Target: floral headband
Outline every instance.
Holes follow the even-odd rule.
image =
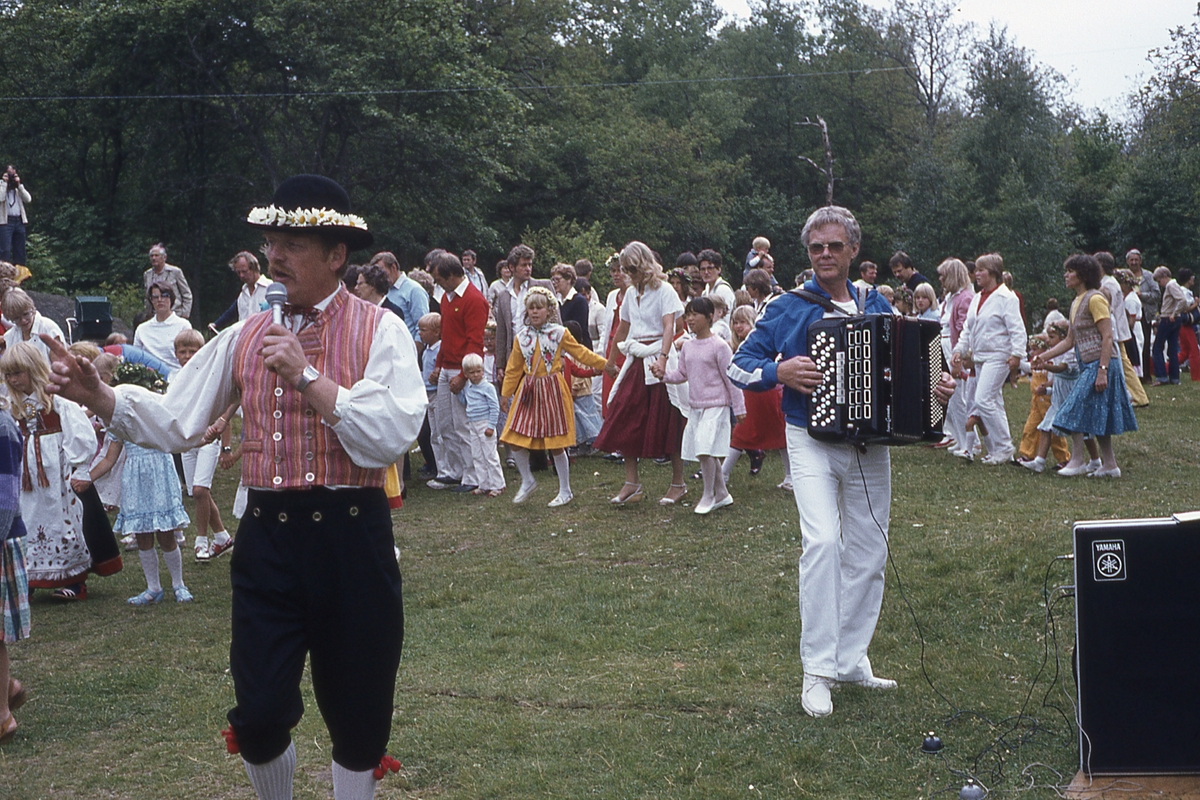
[[[537,295],[541,295],[545,296],[550,304],[551,308],[557,304],[557,300],[552,292],[547,288],[540,286],[535,286],[528,290],[525,302],[528,308],[528,301],[530,296]]]
[[[253,208],[247,216],[247,222],[253,225],[293,228],[346,227],[364,231],[368,230],[366,221],[358,215],[343,213],[325,208],[288,210],[273,205]]]

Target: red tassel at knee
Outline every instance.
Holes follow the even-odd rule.
[[[373,771],[374,778],[378,781],[383,779],[389,771],[396,774],[402,768],[402,764],[397,760],[385,754],[381,759],[380,764]]]
[[[221,736],[225,739],[227,752],[230,754],[239,754],[240,748],[235,731],[230,726],[221,731]]]

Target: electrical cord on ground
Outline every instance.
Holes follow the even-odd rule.
[[[1054,608],[1062,599],[1073,598],[1073,593],[1066,593],[1061,586],[1052,599],[1050,589],[1050,575],[1055,564],[1060,561],[1071,561],[1074,556],[1057,556],[1048,563],[1044,575],[1042,595],[1045,609],[1043,658],[1016,715],[996,721],[981,713],[958,706],[937,687],[929,674],[926,662],[927,645],[923,629],[915,609],[906,592],[885,530],[875,515],[859,453],[856,460],[870,515],[884,541],[896,586],[914,624],[920,645],[920,663],[922,675],[933,693],[951,708],[953,713],[943,722],[948,725],[964,717],[976,718],[994,730],[1001,730],[990,744],[970,759],[971,769],[956,769],[947,761],[944,750],[936,753],[949,773],[962,782],[971,778],[990,797],[1005,781],[1005,766],[1014,752],[1032,740],[1038,733],[1047,732],[1054,736],[1055,731],[1027,713],[1036,688],[1047,668],[1053,651],[1054,669],[1040,707],[1054,710],[1072,730],[1078,730],[1078,715],[1073,696],[1065,685],[1066,673],[1062,667]],[[1024,792],[1036,788],[1048,788],[1063,796],[1063,774],[1040,762],[1032,762],[1024,767],[1019,774],[1029,782],[1015,791]],[[1050,695],[1060,684],[1075,711],[1074,720],[1060,707],[1049,702]],[[1031,772],[1038,767],[1050,770],[1058,780],[1052,784],[1038,784]],[[983,767],[982,761],[990,755],[996,756],[996,762],[989,771],[990,784],[997,789],[989,789],[979,776]],[[959,787],[949,785],[933,792],[930,796],[959,791]],[[1011,738],[1017,730],[1022,730],[1020,737]]]

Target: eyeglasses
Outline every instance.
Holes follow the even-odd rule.
[[[819,256],[827,249],[833,255],[838,255],[842,253],[846,246],[845,242],[838,241],[828,242],[829,243],[810,242],[808,246],[808,251],[811,256]]]

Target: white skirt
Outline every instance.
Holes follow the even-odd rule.
[[[690,409],[687,414],[687,423],[684,430],[681,448],[682,458],[689,461],[698,461],[700,456],[726,457],[729,451],[731,432],[730,409],[727,405],[713,408]]]

